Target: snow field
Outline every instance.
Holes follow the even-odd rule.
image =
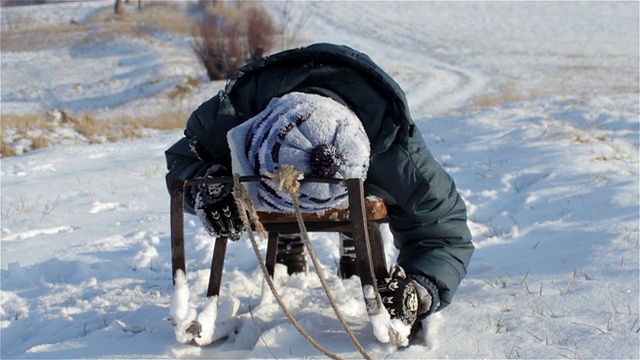
[[[427,334],[410,347],[400,349],[377,341],[367,315],[358,279],[340,280],[336,275],[338,256],[336,234],[314,233],[311,239],[337,303],[361,343],[374,358],[637,358],[639,351],[639,210],[638,3],[628,3],[335,3],[304,2],[291,9],[305,24],[299,30],[304,42],[333,41],[363,50],[390,72],[406,91],[416,121],[434,155],[453,176],[469,207],[470,225],[477,249],[467,275],[450,307],[428,319]],[[171,321],[172,294],[187,295],[193,308],[176,308],[188,318],[206,308],[206,292],[213,242],[194,216],[186,216],[187,259],[186,292],[175,292],[171,277],[169,199],[164,182],[164,150],[181,137],[179,130],[143,139],[93,145],[72,142],[1,160],[0,354],[2,358],[322,358],[292,327],[265,286],[247,237],[229,244],[218,312],[236,313],[224,339],[202,348],[178,343]],[[151,42],[123,39],[99,45],[2,53],[2,113],[29,113],[52,109],[91,111],[99,118],[194,107],[218,91],[223,82],[206,84],[178,104],[169,102],[165,94],[183,76],[198,76],[200,66],[189,59],[187,41],[164,35]],[[278,265],[275,278],[277,289],[300,323],[322,345],[346,358],[360,357],[335,318],[314,271],[291,277]],[[3,32],[15,16],[53,22],[59,12],[69,15],[60,21],[82,20],[106,4],[71,3],[29,8],[2,9]],[[389,263],[396,254],[388,228],[382,228]],[[213,320],[213,311],[201,316]]]

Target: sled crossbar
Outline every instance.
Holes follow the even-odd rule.
[[[388,222],[386,206],[382,200],[365,198],[362,179],[349,179],[305,178],[301,182],[318,182],[338,184],[347,188],[349,206],[344,209],[329,209],[321,213],[303,213],[303,219],[308,232],[350,232],[353,237],[356,256],[356,262],[363,287],[370,284],[377,293],[376,279],[388,277],[385,254],[380,229],[380,223]],[[209,177],[185,180],[177,180],[172,183],[171,196],[171,240],[172,272],[174,281],[178,269],[186,274],[186,261],[184,227],[184,197],[186,188],[206,183],[233,183],[233,177]],[[259,219],[268,233],[268,243],[265,262],[269,275],[273,277],[276,261],[277,243],[280,234],[300,233],[295,214],[258,212]],[[219,295],[228,239],[227,237],[217,237],[215,241],[207,297]],[[265,178],[258,176],[239,177],[241,182],[261,181]]]

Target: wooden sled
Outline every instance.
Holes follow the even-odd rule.
[[[388,221],[386,206],[382,200],[365,198],[362,179],[344,179],[305,178],[301,182],[310,181],[336,183],[347,187],[349,207],[345,209],[330,209],[320,213],[303,213],[303,218],[308,232],[350,232],[353,236],[357,265],[363,289],[368,285],[374,290],[374,294],[378,293],[376,279],[388,278],[388,273],[383,243],[380,231],[380,224]],[[228,177],[174,180],[171,191],[171,243],[173,280],[177,271],[182,270],[186,275],[184,227],[184,194],[188,187],[206,183],[232,183],[234,178]],[[279,234],[300,233],[295,214],[258,212],[259,218],[268,234],[268,243],[265,262],[269,275],[273,277],[276,260],[277,245]],[[216,237],[211,268],[207,297],[219,295],[228,240],[228,237]],[[377,314],[380,308],[379,297],[370,300],[365,294],[369,315]],[[240,177],[241,182],[262,180],[262,177]]]

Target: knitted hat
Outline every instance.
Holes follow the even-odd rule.
[[[282,165],[289,164],[309,177],[346,178],[360,178],[364,180],[368,171],[370,150],[369,141],[361,122],[354,113],[341,104],[329,98],[317,95],[293,92],[271,100],[267,107],[257,115],[229,131],[227,136],[232,158],[232,171],[242,176],[275,173]],[[300,186],[300,208],[306,212],[317,212],[338,206],[347,199],[347,189],[342,185],[306,182]],[[258,210],[262,211],[293,212],[291,197],[279,189],[273,181],[266,180],[261,182],[244,183]]]

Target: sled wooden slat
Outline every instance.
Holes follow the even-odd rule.
[[[302,215],[304,222],[332,222],[349,221],[350,217],[350,209],[347,207],[343,208],[332,208],[320,213],[303,213]],[[366,217],[371,220],[378,220],[386,218],[387,214],[386,205],[381,200],[372,198],[364,198]],[[297,221],[294,214],[270,212],[259,212],[259,217],[261,221],[271,224],[278,223],[289,223]]]
[[[362,182],[349,181],[347,184],[348,192],[350,216],[352,231],[351,231],[354,242],[356,257],[356,262],[362,285],[372,285],[375,287],[376,282],[370,241],[368,231],[365,205],[362,196],[357,196],[363,194]]]
[[[350,232],[353,236],[357,264],[362,285],[371,285],[377,292],[376,279],[388,276],[385,253],[380,230],[380,224],[388,221],[386,206],[382,200],[364,197],[363,182],[359,179],[306,179],[302,181],[332,182],[348,187],[349,208],[339,209],[330,209],[322,213],[304,213],[303,218],[308,232]],[[229,183],[233,181],[230,177],[177,180],[172,184],[171,199],[171,226],[172,266],[174,281],[177,270],[181,270],[186,273],[184,227],[184,194],[187,187],[205,183]],[[277,243],[280,234],[298,233],[300,231],[294,214],[289,214],[266,212],[258,212],[259,218],[269,236],[265,262],[269,275],[273,277],[276,261]],[[212,260],[207,297],[219,295],[228,239],[224,237],[217,237]],[[244,177],[240,181],[260,181],[261,177]]]
[[[185,181],[175,181],[172,183],[171,194],[171,207],[170,211],[171,231],[171,246],[172,268],[172,273],[174,284],[177,271],[181,270],[184,274],[186,270],[185,257],[184,230],[184,195]]]
[[[210,279],[207,293],[207,297],[215,296],[219,294],[220,284],[221,284],[224,262],[228,240],[228,237],[217,237],[211,265]]]

